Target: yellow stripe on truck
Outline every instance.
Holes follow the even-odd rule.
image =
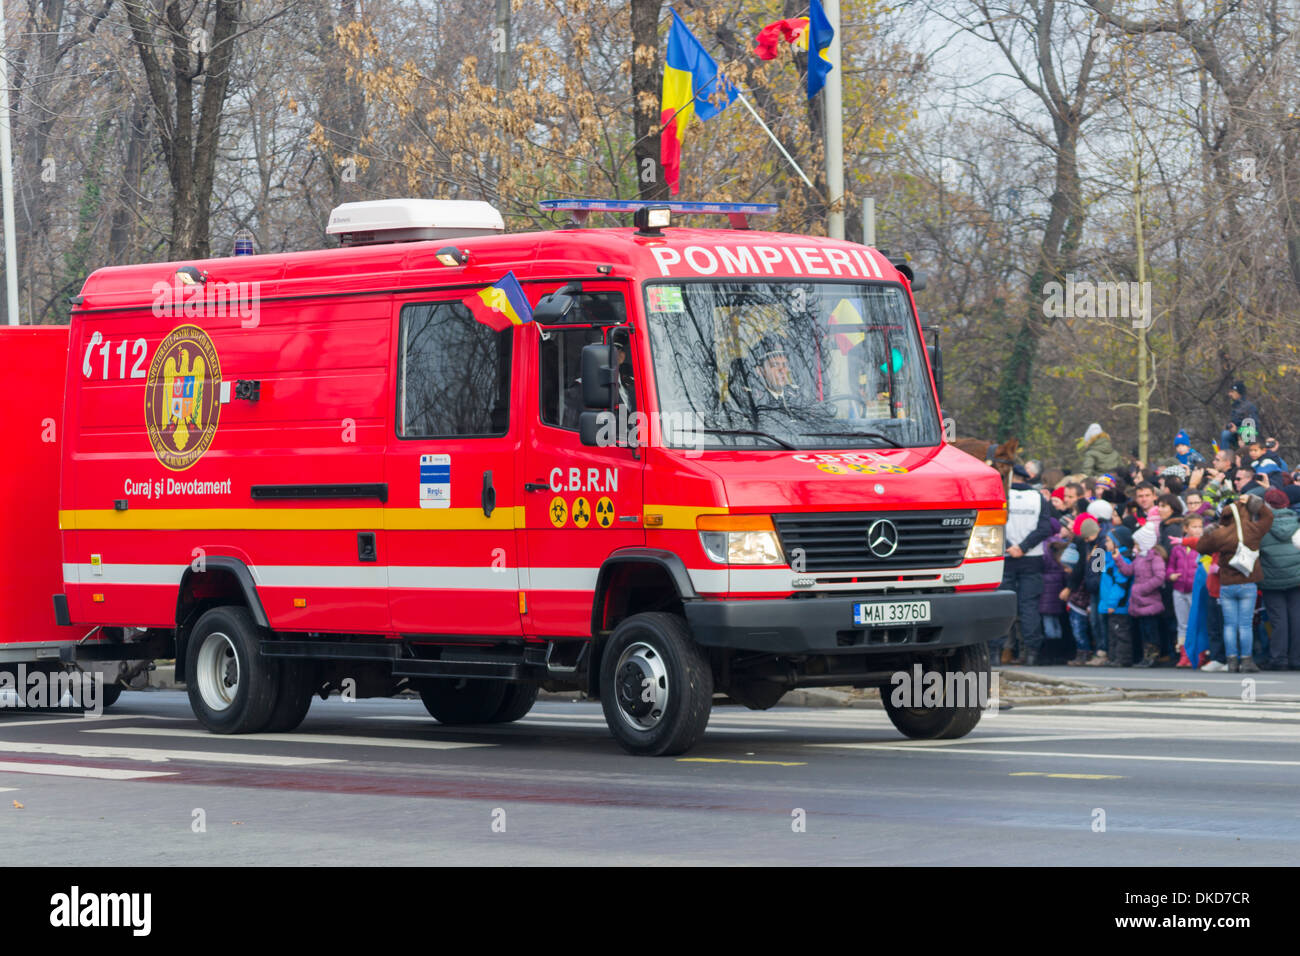
[[[349,508],[141,509],[120,512],[110,509],[59,511],[59,527],[64,530],[345,530],[381,528],[385,530],[505,530],[524,527],[524,507],[497,508],[489,518],[480,508],[421,509]]]
[[[697,519],[702,516],[711,515],[728,515],[729,509],[717,506],[705,507],[669,505],[648,505],[643,508],[643,524],[648,529],[689,530],[697,530]]]

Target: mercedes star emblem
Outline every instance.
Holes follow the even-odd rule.
[[[898,531],[893,522],[887,519],[878,519],[871,524],[867,531],[867,548],[873,556],[883,559],[892,556],[898,546]]]

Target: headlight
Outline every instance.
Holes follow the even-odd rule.
[[[980,511],[966,551],[965,560],[1002,557],[1004,553],[1006,512],[1002,510],[996,511]]]
[[[702,546],[710,559],[719,564],[742,565],[782,565],[786,563],[770,518],[766,516],[701,516],[697,520]]]

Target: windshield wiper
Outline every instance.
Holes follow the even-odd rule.
[[[754,430],[732,429],[690,429],[703,434],[718,435],[753,436],[767,439],[787,450],[796,450],[796,446],[782,439],[763,431]]]
[[[900,442],[882,433],[870,431],[858,431],[856,432],[834,432],[802,433],[800,437],[864,437],[875,438],[885,442],[896,448],[900,448],[904,447]]]

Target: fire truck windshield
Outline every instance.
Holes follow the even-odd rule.
[[[907,297],[900,286],[788,281],[723,283],[680,281],[648,283],[644,291],[664,441],[670,446],[815,448],[923,446],[939,444],[940,436],[927,367]]]

